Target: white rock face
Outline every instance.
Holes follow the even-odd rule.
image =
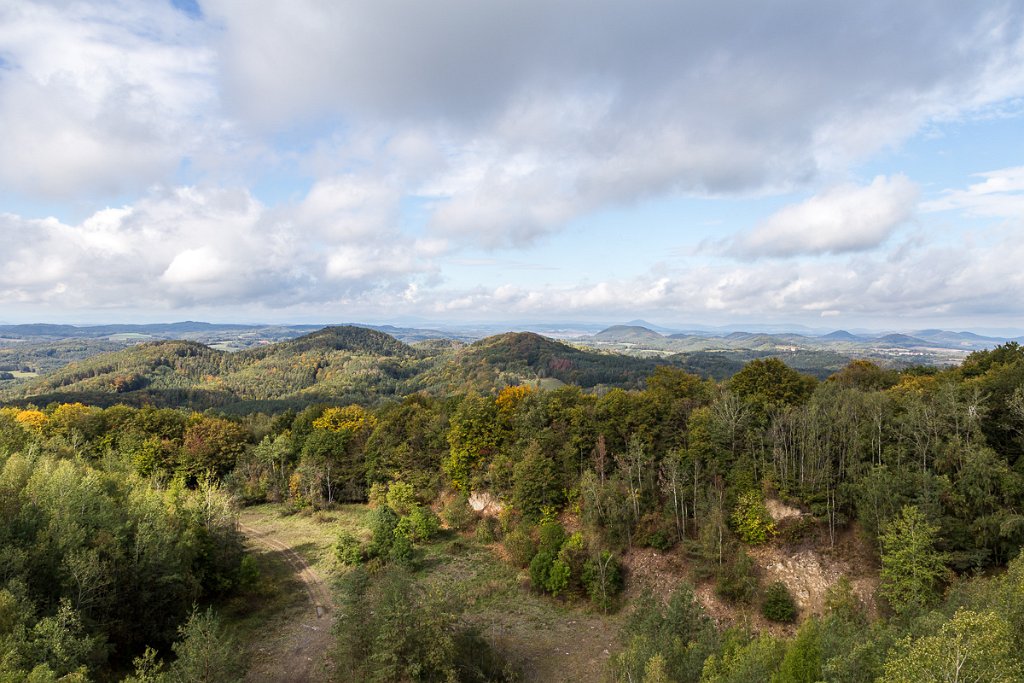
[[[469,497],[469,504],[474,511],[490,516],[498,515],[502,511],[502,506],[498,499],[492,494],[488,492],[473,492]]]

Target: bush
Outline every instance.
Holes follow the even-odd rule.
[[[565,592],[565,590],[569,587],[571,575],[571,567],[566,562],[559,558],[556,558],[549,567],[544,585],[545,590],[555,596]]]
[[[675,531],[667,522],[664,516],[657,513],[647,513],[641,519],[638,525],[637,536],[637,545],[650,547],[664,552],[673,546],[675,539]]]
[[[565,541],[566,537],[565,531],[561,524],[555,520],[547,520],[542,523],[540,527],[540,537],[539,550],[542,552],[549,552],[556,555]]]
[[[601,551],[587,560],[584,564],[582,572],[582,583],[593,604],[606,613],[611,609],[614,597],[621,591],[623,585],[620,565],[614,555],[607,551]]]
[[[373,557],[387,557],[396,536],[395,531],[399,521],[398,517],[387,505],[372,510],[369,517],[369,525],[372,536],[368,554]]]
[[[410,484],[399,481],[394,481],[389,484],[385,499],[388,506],[398,514],[403,516],[409,514],[416,509],[417,503],[413,486]]]
[[[797,614],[796,605],[784,583],[780,582],[774,582],[767,587],[761,609],[762,615],[768,620],[781,623],[791,623],[795,621]]]
[[[511,561],[515,565],[522,568],[529,566],[537,551],[535,544],[528,534],[521,528],[513,531],[505,536],[504,545]]]
[[[547,589],[550,571],[555,561],[555,554],[549,551],[541,550],[534,556],[529,565],[529,572],[532,586],[537,590],[543,591]]]
[[[763,543],[776,533],[774,522],[767,509],[759,490],[750,490],[740,496],[731,518],[732,525],[738,537],[744,542],[751,545]]]
[[[345,565],[352,566],[360,564],[364,560],[362,545],[358,538],[350,532],[343,531],[339,533],[335,548],[336,556],[339,561]]]
[[[463,491],[443,507],[441,515],[447,526],[451,529],[458,531],[465,530],[471,523],[475,516],[473,511],[469,504],[467,496]]]
[[[440,529],[440,520],[436,514],[428,508],[419,506],[415,506],[405,519],[408,519],[412,534],[411,539],[417,542],[424,542],[434,537]]]
[[[485,544],[493,543],[496,539],[496,532],[497,522],[493,518],[485,517],[478,521],[475,531],[475,538],[478,543]]]
[[[756,594],[758,586],[758,580],[754,572],[754,566],[752,561],[746,553],[740,551],[737,556],[720,570],[716,584],[716,594],[732,602],[737,603],[749,604]]]

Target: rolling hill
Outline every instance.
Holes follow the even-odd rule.
[[[321,401],[373,403],[418,391],[442,393],[459,390],[488,391],[510,384],[539,382],[551,387],[571,382],[586,388],[609,387],[640,388],[657,365],[655,361],[578,349],[533,333],[505,333],[469,345],[429,343],[412,347],[380,331],[357,326],[328,327],[295,339],[230,354],[196,342],[184,341],[148,342],[81,360],[19,387],[9,400],[37,403],[81,401],[98,405],[123,404],[185,405],[198,409],[214,407],[224,410],[274,410]]]

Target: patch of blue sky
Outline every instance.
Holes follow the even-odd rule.
[[[201,8],[197,0],[171,0],[171,5],[191,18],[196,19],[201,19],[203,15]]]
[[[450,284],[461,287],[515,285],[532,288],[540,285],[562,287],[643,276],[657,269],[667,273],[727,259],[723,254],[729,239],[749,229],[782,206],[800,198],[787,195],[744,199],[674,197],[648,200],[634,205],[598,211],[573,220],[562,230],[540,238],[527,246],[495,252],[481,249],[465,250],[445,262],[444,273]]]
[[[924,199],[932,198],[947,189],[960,189],[982,180],[973,175],[1021,165],[1024,161],[1024,116],[1009,114],[973,118],[933,124],[897,147],[881,151],[859,169],[859,174],[868,180],[875,175],[889,175],[903,173],[920,186]]]

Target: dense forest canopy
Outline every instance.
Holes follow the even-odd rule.
[[[226,354],[189,342],[147,344],[70,366],[37,384],[38,398],[66,388],[112,400],[35,403],[31,396],[0,410],[0,680],[107,679],[153,648],[167,658],[183,624],[199,628],[202,614],[192,609],[229,594],[246,583],[242,549],[230,505],[276,500],[298,510],[369,501],[375,508],[373,545],[339,541],[339,553],[372,573],[389,565],[415,570],[415,547],[436,533],[438,509],[450,529],[465,524],[467,496],[485,492],[500,501],[501,515],[483,532],[501,540],[509,560],[528,572],[533,589],[604,612],[623,608],[621,556],[640,546],[684,553],[723,599],[785,622],[796,618],[786,587],[760,585],[747,551],[772,539],[831,545],[845,531],[866,534],[880,561],[882,619],[870,620],[849,587],[836,586],[826,614],[803,618],[794,639],[714,627],[684,588],[667,603],[652,595],[630,616],[608,674],[617,680],[798,681],[939,680],[949,642],[969,644],[960,665],[976,680],[1019,680],[1024,629],[1020,550],[1024,538],[1024,349],[1013,343],[971,354],[959,368],[894,371],[856,360],[822,382],[773,359],[753,360],[726,381],[700,378],[675,365],[580,351],[535,335],[514,334],[467,346],[443,363],[382,333],[339,327],[266,349]],[[305,398],[273,405],[276,412],[199,412],[218,391],[242,399]],[[387,586],[362,583],[355,594],[383,602],[409,581],[389,574]],[[797,520],[774,521],[764,506],[770,497],[804,512]],[[355,375],[377,388],[371,399],[350,380]],[[460,657],[457,637],[444,656]],[[117,405],[122,395],[134,395],[136,405]],[[975,573],[994,573],[997,578],[968,581]]]

